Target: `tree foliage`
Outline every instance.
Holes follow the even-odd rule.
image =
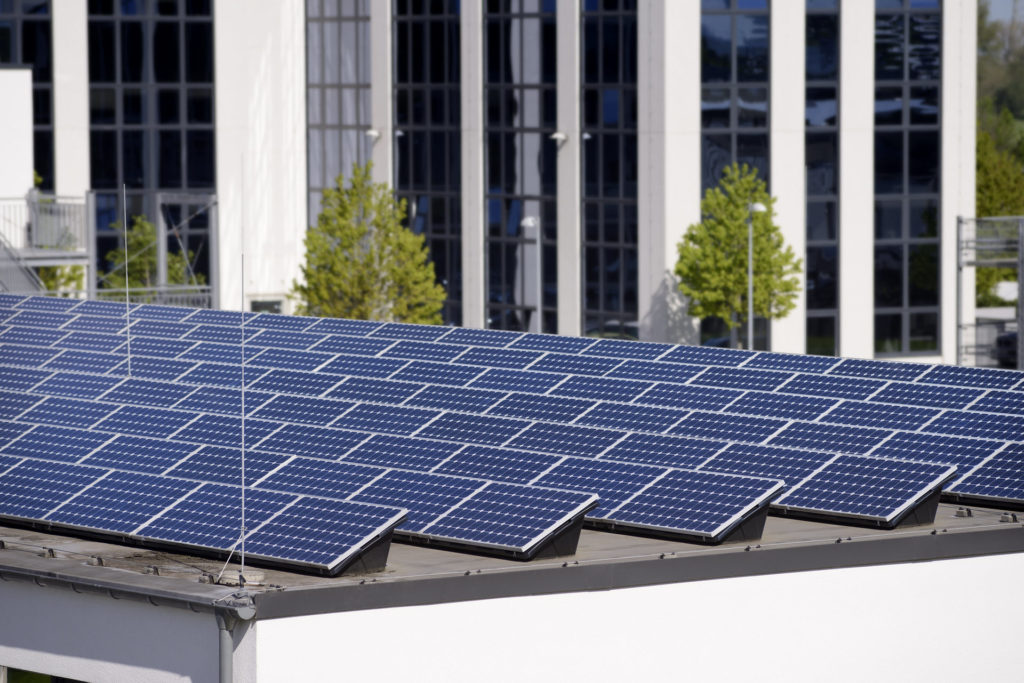
[[[689,311],[694,317],[720,317],[731,329],[745,323],[747,315],[748,206],[755,201],[763,204],[768,211],[753,214],[754,286],[754,311],[756,316],[772,319],[784,317],[794,308],[800,285],[801,261],[784,241],[781,231],[774,221],[774,199],[768,194],[765,183],[757,175],[757,170],[733,164],[725,169],[718,186],[707,190],[701,204],[702,221],[689,226],[678,248],[678,259],[675,269],[681,292],[690,300]]]
[[[998,148],[994,139],[985,130],[979,130],[977,137],[976,164],[976,216],[983,217],[1024,215],[1024,168],[1012,153]],[[996,295],[995,290],[999,282],[1016,280],[1018,276],[1015,268],[983,266],[976,269],[976,305],[980,307],[1003,306],[1013,303]]]
[[[305,237],[306,261],[302,268],[302,280],[293,282],[292,296],[298,300],[300,313],[328,317],[435,324],[442,323],[441,312],[446,290],[437,282],[424,238],[401,225],[405,216],[405,202],[397,200],[388,185],[371,181],[371,165],[362,167],[354,166],[348,187],[339,176],[336,187],[325,191],[317,224],[308,230]]]
[[[125,289],[126,283],[133,289],[154,288],[158,286],[157,278],[158,266],[157,232],[155,226],[142,215],[133,216],[132,225],[126,234],[128,258],[127,267],[128,278],[125,277],[125,251],[123,247],[107,252],[106,259],[111,266],[109,271],[101,275],[100,282],[102,287],[108,289]],[[192,284],[197,285],[205,284],[205,277],[201,274],[190,274],[189,263],[194,256],[190,250],[187,254],[170,250],[167,254],[167,284],[174,285]],[[115,223],[110,226],[119,232],[123,231],[120,223]]]

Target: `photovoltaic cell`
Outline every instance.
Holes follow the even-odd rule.
[[[168,306],[156,304],[143,304],[132,308],[130,314],[132,318],[169,321],[178,321],[193,313],[195,309],[173,306]]]
[[[70,332],[65,336],[53,343],[54,348],[74,349],[88,351],[108,352],[117,349],[126,342],[126,337],[117,335],[86,332]]]
[[[231,484],[241,484],[241,449],[216,446],[204,446],[169,470],[166,475],[195,480]],[[247,486],[251,486],[262,477],[288,460],[290,456],[268,453],[247,451],[245,461],[245,477]]]
[[[35,387],[32,391],[37,394],[70,398],[95,399],[122,381],[120,378],[98,375],[91,375],[68,372],[59,372],[54,374],[48,379]]]
[[[80,315],[75,317],[64,325],[64,329],[78,331],[94,332],[108,334],[117,334],[123,331],[127,324],[126,318],[121,317],[111,317],[84,315]]]
[[[130,326],[131,336],[168,338],[173,339],[181,339],[195,326],[185,323],[180,323],[157,320],[139,319],[143,316],[137,315],[133,312]]]
[[[932,407],[961,409],[984,393],[977,389],[932,386],[913,383],[892,382],[870,400],[879,402]]]
[[[603,375],[621,363],[620,359],[612,358],[580,356],[567,354],[549,353],[532,364],[529,369],[535,371],[562,373],[574,375],[587,375],[598,376]]]
[[[396,343],[392,340],[382,339],[375,339],[337,335],[332,335],[322,339],[312,347],[312,350],[329,353],[374,356]]]
[[[468,349],[464,346],[434,342],[400,341],[381,353],[381,357],[387,357],[444,362],[450,361]]]
[[[436,468],[434,473],[454,475],[514,483],[527,484],[562,460],[562,456],[557,456],[483,446],[467,446]],[[580,490],[576,487],[561,487]]]
[[[50,397],[37,404],[19,418],[20,421],[34,423],[51,424],[68,427],[89,427],[116,410],[118,406],[111,404],[101,404],[84,400],[71,399]],[[10,418],[14,416],[0,413],[0,417]],[[34,402],[37,397],[24,397]],[[10,405],[5,399],[3,405]]]
[[[48,515],[47,520],[57,523],[128,534],[196,487],[197,483],[138,473],[113,472]]]
[[[115,387],[102,396],[102,400],[108,402],[159,407],[168,407],[178,402],[186,396],[196,390],[196,387],[141,379],[130,378],[123,381],[119,386]]]
[[[794,422],[770,440],[769,444],[774,445],[851,454],[862,454],[866,453],[888,436],[890,432],[885,430],[814,423]]]
[[[526,371],[499,369],[489,369],[472,381],[468,386],[482,388],[511,391],[520,391],[532,393],[544,393],[560,382],[565,379],[565,375]]]
[[[605,453],[599,459],[640,463],[685,469],[695,468],[726,445],[725,442],[669,436],[637,433],[633,433],[628,435]]]
[[[69,322],[75,317],[73,315],[57,312],[48,312],[32,310],[22,310],[5,322],[8,324],[18,326],[24,326],[38,328],[51,328],[56,329]]]
[[[927,384],[939,384],[999,389],[1009,389],[1021,381],[1021,373],[998,369],[959,366],[936,365],[916,381]]]
[[[886,383],[878,380],[798,374],[779,388],[779,392],[806,395],[820,397],[843,398],[857,400],[866,400]]]
[[[912,381],[923,374],[928,367],[918,363],[904,363],[888,361],[853,359],[844,359],[828,373],[832,375],[839,375],[900,381]]]
[[[509,395],[491,409],[489,414],[533,420],[542,420],[560,422],[571,422],[584,412],[595,405],[594,401],[570,398],[522,393],[514,393]]]
[[[69,334],[67,331],[50,329],[40,329],[24,327],[9,327],[0,336],[0,340],[4,345],[19,344],[29,346],[49,346]],[[7,362],[2,360],[0,355],[0,362]]]
[[[699,366],[676,363],[669,363],[634,360],[628,360],[607,373],[606,377],[657,381],[664,382],[685,383],[700,372],[703,368]]]
[[[330,399],[283,395],[278,395],[271,400],[265,403],[253,413],[255,417],[272,420],[318,425],[326,425],[332,422],[356,404],[349,402]]]
[[[715,411],[723,409],[743,393],[736,390],[700,387],[662,383],[656,384],[632,401],[638,404],[662,406],[683,409],[692,409],[708,411]]]
[[[692,413],[669,431],[670,434],[689,437],[726,440],[739,442],[760,443],[783,427],[787,423],[782,420],[726,414],[699,412]]]
[[[173,358],[180,355],[197,344],[193,342],[159,338],[137,337],[133,335],[130,344],[131,355],[148,356],[167,358]],[[118,348],[118,353],[128,354],[128,344],[126,343]]]
[[[246,321],[246,327],[261,328],[271,330],[277,330],[294,331],[299,332],[315,324],[315,320],[302,316],[297,316],[267,313],[262,313]]]
[[[65,463],[28,459],[14,466],[0,476],[0,515],[5,515],[31,519],[42,519],[45,514],[62,502],[106,474],[106,470]]]
[[[646,406],[611,403],[601,403],[576,420],[576,424],[631,431],[664,432],[678,422],[689,413],[686,411]]]
[[[382,327],[383,323],[370,321],[349,320],[337,319],[319,319],[311,326],[306,331],[319,334],[340,334],[358,336],[364,336],[373,331]]]
[[[827,410],[837,404],[838,400],[765,392],[749,391],[725,408],[728,412],[779,418],[811,421],[815,419]]]
[[[556,352],[568,354],[575,354],[580,352],[595,343],[595,340],[581,337],[566,337],[547,334],[535,334],[531,333],[522,336],[509,345],[509,348]]]
[[[74,462],[82,458],[112,438],[110,434],[101,433],[85,430],[39,425],[4,448],[2,452],[9,455],[67,462]]]
[[[348,497],[382,475],[386,471],[380,468],[349,463],[307,458],[295,458],[271,474],[259,484],[259,488],[292,493],[299,493],[341,499]]]
[[[822,422],[913,431],[919,428],[941,412],[934,409],[882,404],[870,402],[860,402],[846,401],[821,418]]]
[[[461,344],[474,346],[501,347],[505,346],[522,336],[522,333],[502,330],[476,329],[466,328],[455,328],[445,338],[446,343]]]
[[[180,377],[178,381],[190,384],[210,386],[235,387],[241,387],[243,376],[242,368],[238,365],[211,363],[200,363],[191,370]],[[247,389],[262,376],[271,372],[278,373],[286,371],[269,371],[264,368],[245,366],[244,371],[244,377]]]
[[[57,349],[37,348],[4,343],[6,344],[0,344],[0,365],[5,365],[38,368],[61,352]]]
[[[666,473],[665,468],[632,463],[626,463],[569,457],[534,482],[538,485],[561,489],[594,493],[599,496],[600,506],[587,514],[588,518],[607,518],[611,512],[626,500],[654,482],[659,477]]]
[[[194,388],[193,392],[176,404],[176,408],[198,412],[233,415],[241,415],[242,393],[240,389],[201,386]],[[275,395],[270,393],[253,391],[247,389],[245,393],[245,406],[247,415],[251,414]]]
[[[25,301],[26,297],[22,295],[18,295],[6,293],[0,293],[0,306],[5,306],[9,307],[14,306]]]
[[[403,360],[353,356],[340,356],[322,368],[318,372],[359,377],[378,378],[386,378],[408,364],[408,361]]]
[[[993,390],[988,392],[969,407],[969,410],[1013,414],[1017,415],[1024,414],[1024,391],[1005,391]]]
[[[1019,441],[1024,440],[1024,416],[983,413],[957,412],[945,412],[922,429],[930,433],[948,434],[969,437],[1010,441]]]
[[[249,369],[246,367],[246,374],[247,386],[255,390],[314,396],[320,396],[340,382],[340,378],[327,374],[278,369],[270,371],[249,385]]]
[[[293,424],[286,424],[259,444],[259,450],[330,459],[338,459],[355,446],[367,438],[366,434],[324,427]]]
[[[700,466],[702,470],[721,472],[781,480],[789,487],[796,485],[835,456],[831,453],[791,449],[761,445],[731,444],[723,451]]]
[[[692,379],[692,384],[730,388],[769,391],[777,388],[793,375],[789,373],[776,372],[768,370],[749,370],[745,368],[726,368],[710,367]]]
[[[246,349],[266,347],[301,350],[305,350],[323,340],[323,336],[315,334],[277,330],[264,330],[263,332],[246,340]],[[247,324],[247,329],[253,324]],[[318,349],[323,352],[328,349]]]
[[[456,386],[463,386],[467,384],[481,373],[481,368],[470,366],[462,366],[422,361],[411,361],[407,366],[392,375],[391,379],[416,382]]]
[[[178,357],[183,360],[215,362],[219,363],[238,364],[242,356],[241,345],[225,344],[210,342],[180,342],[193,345]],[[262,353],[264,349],[251,347],[247,345],[245,351],[245,356],[248,361]],[[133,353],[137,351],[133,347]]]
[[[168,437],[196,418],[195,413],[154,408],[131,406],[123,406],[111,415],[95,425],[96,429],[115,433],[164,438]]]
[[[712,347],[679,345],[658,360],[701,365],[728,366],[736,366],[742,364],[757,352],[753,351]]]
[[[397,468],[421,471],[429,471],[464,446],[458,444],[418,438],[387,435],[374,435],[356,447],[344,458],[344,462],[354,462],[388,468]]]
[[[635,380],[599,378],[570,377],[550,391],[554,395],[582,398],[613,400],[623,402],[631,401],[652,387],[651,383]]]
[[[457,477],[424,473],[391,470],[352,497],[354,501],[396,506],[409,509],[407,520],[397,528],[409,532],[420,532],[453,506],[484,485],[481,481]]]
[[[1024,444],[1010,444],[975,470],[966,474],[953,488],[956,493],[964,495],[978,496],[1016,502],[1024,501]]]
[[[95,316],[118,317],[123,317],[126,313],[126,307],[124,302],[120,302],[95,300],[82,301],[71,309],[76,314],[83,314]]]
[[[752,358],[744,364],[744,368],[752,368],[799,372],[819,374],[827,371],[838,363],[839,359],[832,357],[778,353],[762,352]]]
[[[553,453],[591,457],[597,456],[624,436],[625,432],[570,425],[536,423],[507,444],[511,447]]]
[[[306,371],[312,371],[333,359],[331,354],[303,351],[291,349],[267,349],[248,362],[248,365]]]
[[[68,298],[45,296],[34,296],[26,298],[19,302],[16,302],[17,308],[24,310],[53,311],[66,311],[77,306],[77,300]]]
[[[103,445],[84,460],[83,464],[155,474],[160,474],[198,448],[197,445],[151,438],[128,436],[118,436],[111,441]]]
[[[228,344],[241,345],[244,330],[240,327],[232,327],[217,325],[198,325],[182,338],[197,341],[207,341]],[[245,339],[247,340],[261,333],[260,329],[244,328]]]
[[[542,355],[538,352],[496,348],[470,348],[461,355],[453,360],[453,363],[482,366],[492,368],[522,369],[534,362]]]
[[[434,325],[420,325],[404,323],[392,323],[385,324],[371,332],[366,336],[425,341],[433,341],[445,335],[451,328]]]
[[[200,325],[205,325],[209,324],[236,327],[243,325],[243,314],[237,311],[202,309],[196,311],[185,319],[188,323]],[[251,320],[256,315],[252,313],[247,313],[244,317]]]
[[[487,445],[502,445],[510,438],[521,431],[530,424],[528,421],[498,417],[445,413],[419,432],[416,436],[468,443]]]
[[[125,359],[123,363],[110,371],[112,375],[164,380],[173,380],[183,375],[196,366],[194,362],[160,358],[138,357],[133,357]]]
[[[6,421],[0,421],[0,447],[6,446],[13,440],[34,427],[32,425],[15,423]]]
[[[998,441],[973,439],[922,433],[897,432],[869,453],[872,457],[894,458],[957,465],[959,477],[1000,448],[1003,444]]]
[[[234,447],[239,447],[242,442],[242,421],[239,417],[219,415],[202,415],[173,434],[176,440]],[[265,437],[282,426],[278,423],[250,418],[245,419],[245,442],[247,449],[255,446]]]
[[[623,359],[632,359],[653,360],[676,347],[670,344],[609,339],[601,339],[581,352],[583,355],[604,356]]]
[[[345,380],[327,393],[327,397],[389,404],[397,404],[401,403],[421,389],[424,385],[403,382],[352,377]]]
[[[384,406],[368,404],[358,404],[331,425],[338,428],[380,433],[410,435],[441,413],[439,411],[396,406]]]
[[[406,405],[421,407],[470,412],[483,412],[496,403],[504,396],[504,392],[456,387],[444,387],[428,386],[407,400]]]

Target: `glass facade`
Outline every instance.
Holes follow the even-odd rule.
[[[41,179],[40,188],[47,191],[54,190],[54,174],[53,89],[50,4],[49,0],[0,0],[0,65],[30,66],[32,70],[34,169]]]
[[[939,282],[940,237],[939,230],[940,157],[941,0],[877,0],[875,30],[875,220],[875,270],[874,291],[876,355],[933,353],[939,350],[940,289]]]
[[[425,235],[438,281],[446,288],[447,296],[443,312],[445,323],[461,324],[461,249],[460,38],[458,0],[395,0],[393,17],[394,81],[395,188],[399,196],[407,201],[407,221],[414,232]]]
[[[109,226],[120,221],[121,184],[127,185],[127,211],[130,215],[146,215],[154,222],[156,192],[190,192],[200,194],[215,191],[214,84],[214,50],[211,0],[88,0],[91,187],[96,191],[98,267],[105,270],[104,255],[120,245],[119,233]],[[200,206],[166,206],[168,226],[178,226],[177,235],[169,239],[168,252],[185,250],[193,252],[192,269],[210,279],[208,215]]]
[[[637,13],[635,0],[584,0],[582,15],[581,47],[582,75],[582,168],[583,190],[582,206],[583,248],[583,332],[588,335],[633,337],[637,335],[638,301],[637,245],[638,241],[637,190]]]
[[[508,0],[489,0],[484,12],[485,181],[487,222],[486,245],[486,266],[488,303],[487,324],[489,328],[556,332],[557,323],[557,163],[557,143],[549,138],[556,130],[556,29],[554,0],[521,3]]]
[[[322,191],[326,188],[336,187],[339,176],[349,178],[353,164],[363,165],[370,160],[371,142],[364,132],[371,128],[370,71],[369,0],[306,0],[307,22],[307,108],[309,219],[312,224],[320,212]]]
[[[805,157],[806,161],[806,302],[807,309],[806,332],[806,350],[810,354],[837,355],[836,337],[838,325],[838,227],[839,206],[838,119],[839,39],[840,35],[839,0],[807,0],[806,37]]]

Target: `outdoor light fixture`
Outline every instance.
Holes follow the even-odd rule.
[[[381,134],[379,130],[373,129],[369,129],[365,131],[365,135],[371,140],[371,143],[375,143],[379,138]]]
[[[559,148],[568,140],[568,136],[563,132],[557,131],[549,135],[549,139],[550,139],[556,142]]]
[[[767,211],[767,207],[763,204],[759,202],[752,202],[747,205],[748,213],[747,217],[748,235],[748,317],[747,345],[748,351],[753,349],[754,326],[753,279],[753,225],[752,221],[754,213],[762,213]]]

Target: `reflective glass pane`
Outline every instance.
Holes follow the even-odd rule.
[[[875,235],[876,239],[899,239],[902,235],[902,201],[876,201],[875,206]]]
[[[807,241],[828,241],[836,239],[837,213],[837,206],[835,201],[809,201],[807,207]]]
[[[768,77],[769,56],[768,43],[769,17],[762,15],[752,16],[739,14],[736,18],[736,49],[737,69],[736,78],[738,82],[755,81],[766,81]]]
[[[939,133],[930,131],[922,132],[911,131],[909,135],[909,183],[911,192],[939,192],[939,165],[940,161],[939,144]]]
[[[117,184],[118,146],[116,131],[95,131],[90,132],[90,150],[91,184],[93,188],[115,188]]]
[[[122,140],[123,162],[123,174],[124,182],[128,187],[137,188],[145,187],[146,183],[145,172],[145,163],[146,155],[145,136],[143,131],[124,131]]]
[[[807,126],[836,126],[837,120],[836,87],[810,87],[806,89],[805,110],[805,121]]]
[[[898,353],[902,351],[902,314],[877,314],[875,318],[875,353]]]
[[[824,194],[833,194],[837,192],[837,158],[838,154],[836,133],[808,133],[806,137],[806,173],[807,191],[809,195]]]
[[[903,192],[903,132],[875,132],[875,190],[877,194],[899,193]]]
[[[115,91],[110,89],[92,89],[90,92],[90,120],[92,124],[111,124],[115,123],[116,117],[116,102]]]
[[[758,170],[758,176],[767,183],[769,181],[768,148],[769,143],[767,134],[760,134],[756,135],[736,135],[736,142],[737,146],[736,153],[736,162],[741,165],[746,164],[749,168]]]
[[[157,82],[177,82],[179,78],[179,24],[169,22],[157,22],[154,29],[153,38],[153,64],[154,74]]]
[[[34,83],[49,83],[52,79],[51,56],[51,29],[50,20],[45,21],[25,21],[22,25],[22,63],[32,67],[32,78]]]
[[[809,15],[806,19],[806,80],[835,80],[838,76],[838,15]]]
[[[909,219],[910,237],[917,238],[938,237],[938,209],[936,200],[915,200],[910,202]]]
[[[939,104],[938,87],[913,87],[910,91],[910,124],[938,124]]]
[[[738,110],[737,125],[741,127],[766,127],[768,123],[768,101],[767,90],[763,88],[740,88],[738,92]]]
[[[806,283],[807,309],[831,309],[837,307],[837,247],[807,247]]]
[[[141,22],[122,22],[121,27],[121,78],[123,82],[138,82],[142,81],[144,56],[143,37],[143,30]]]
[[[728,127],[730,123],[730,91],[726,89],[704,89],[702,95],[702,126],[706,128]]]
[[[158,121],[163,124],[179,122],[179,92],[176,90],[160,90],[157,96]]]
[[[214,176],[214,146],[213,131],[199,130],[189,130],[187,134],[187,176],[189,188],[204,188],[213,187],[215,183]]]
[[[875,23],[875,72],[876,80],[903,80],[904,28],[904,17],[900,14],[892,15],[877,15]]]
[[[816,355],[836,355],[835,332],[836,321],[835,317],[829,316],[827,317],[808,317],[806,323],[806,353]]]
[[[123,122],[127,124],[140,124],[145,121],[144,102],[143,91],[135,89],[125,89],[123,93]]]
[[[187,82],[213,82],[213,37],[211,24],[205,23],[186,23],[185,28],[185,43],[188,47],[185,54],[185,73]]]
[[[914,306],[934,306],[938,304],[939,298],[938,264],[939,252],[939,244],[919,244],[909,246],[909,305]]]
[[[875,121],[876,125],[898,125],[902,123],[902,88],[898,87],[882,87],[876,88],[875,95]]]
[[[732,75],[731,64],[731,19],[729,15],[706,15],[701,17],[701,57],[702,83],[724,82],[730,81]]]
[[[717,185],[722,176],[723,171],[732,161],[730,135],[705,135],[702,142],[702,192]]]
[[[158,161],[159,185],[164,188],[181,188],[182,175],[181,168],[181,131],[159,131]]]
[[[903,247],[899,245],[875,246],[874,283],[875,307],[899,307],[903,305]]]
[[[939,14],[919,15],[910,15],[910,43],[908,55],[909,75],[910,80],[937,80],[941,78],[940,58],[941,46],[941,23]]]
[[[110,22],[104,22],[90,21],[88,32],[89,54],[89,77],[91,83],[114,82],[116,78],[115,65],[116,61],[115,50],[115,39],[114,24]]]
[[[208,89],[189,89],[187,96],[187,119],[189,123],[213,123],[213,98],[212,91]]]
[[[910,336],[910,351],[934,351],[938,349],[938,313],[910,313]]]

